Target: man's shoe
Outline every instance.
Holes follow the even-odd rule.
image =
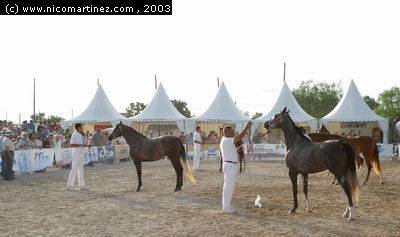
[[[73,191],[74,190],[73,187],[67,186],[66,189],[68,191]]]
[[[226,209],[223,209],[223,213],[232,214],[236,213],[236,210],[234,208],[230,207]]]

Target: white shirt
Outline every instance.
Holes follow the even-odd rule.
[[[193,141],[195,141],[202,142],[201,135],[200,133],[196,131],[194,134],[193,139]],[[194,145],[202,145],[197,143],[196,143],[194,142]]]
[[[61,144],[62,146],[62,142],[61,139],[57,142],[58,141],[54,141],[54,148],[62,148]]]
[[[15,151],[15,147],[11,140],[9,138],[5,137],[2,142],[2,150],[4,151],[8,150],[11,151]]]
[[[79,132],[75,131],[71,136],[70,144],[82,145],[83,143],[83,137]],[[83,147],[75,147],[74,146],[72,154],[74,158],[75,155],[83,155]]]
[[[238,162],[238,156],[235,145],[234,144],[234,137],[230,137],[230,138],[223,136],[221,140],[220,147],[222,155],[224,161],[227,161]]]

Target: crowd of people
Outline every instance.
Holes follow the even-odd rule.
[[[211,132],[207,135],[204,131],[200,131],[199,133],[201,137],[202,142],[205,144],[219,144],[221,140],[221,137],[214,131],[209,131]],[[180,132],[182,133],[178,136],[180,140],[181,140],[183,144],[194,144],[194,134],[195,133],[191,132],[188,134],[184,134],[184,132]]]
[[[69,129],[64,130],[60,124],[43,121],[35,124],[32,119],[29,122],[25,121],[19,126],[15,126],[13,122],[4,120],[5,121],[0,122],[0,129],[1,133],[5,133],[6,129],[11,131],[11,141],[15,147],[16,150],[23,150],[47,148],[69,148],[70,146],[71,133]],[[87,131],[83,136],[87,143],[96,146],[106,145],[109,143],[107,139],[108,135],[108,132],[97,129],[94,134]]]

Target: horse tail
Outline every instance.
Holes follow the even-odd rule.
[[[181,151],[180,155],[183,163],[183,167],[185,175],[192,183],[196,183],[196,181],[192,174],[191,169],[189,165],[188,159],[186,157],[185,147],[183,145],[181,141]]]
[[[374,170],[377,175],[380,175],[381,171],[380,163],[379,158],[378,148],[376,144],[375,144],[372,157],[373,166]]]
[[[342,148],[346,155],[347,161],[346,168],[347,166],[346,174],[346,178],[350,186],[352,197],[355,202],[358,203],[359,199],[360,192],[360,188],[359,183],[357,177],[355,161],[355,154],[353,149],[352,149],[351,145],[346,142],[342,144]]]

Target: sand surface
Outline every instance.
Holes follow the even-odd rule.
[[[306,213],[303,193],[299,187],[299,208],[297,214],[289,216],[288,212],[292,206],[292,189],[284,161],[262,161],[250,160],[247,164],[248,169],[245,174],[239,174],[232,203],[238,212],[234,215],[221,213],[221,196],[223,177],[218,171],[218,161],[201,161],[201,170],[193,173],[198,182],[195,186],[185,179],[182,192],[173,192],[175,185],[176,175],[169,161],[163,160],[143,164],[143,186],[141,192],[133,192],[137,181],[135,168],[130,161],[112,165],[99,164],[94,167],[85,167],[85,176],[89,191],[66,191],[65,186],[69,170],[51,170],[46,173],[24,174],[17,176],[17,180],[10,182],[0,181],[0,236],[148,236],[277,236],[281,235],[320,236],[400,236],[400,162],[388,161],[381,161],[385,184],[380,186],[378,176],[372,174],[369,183],[362,187],[360,202],[356,209],[356,220],[349,222],[341,217],[346,207],[346,198],[340,186],[330,184],[331,178],[326,176],[326,172],[310,175],[309,180],[309,193],[312,213]],[[262,207],[258,208],[253,204],[257,195],[261,196]]]

